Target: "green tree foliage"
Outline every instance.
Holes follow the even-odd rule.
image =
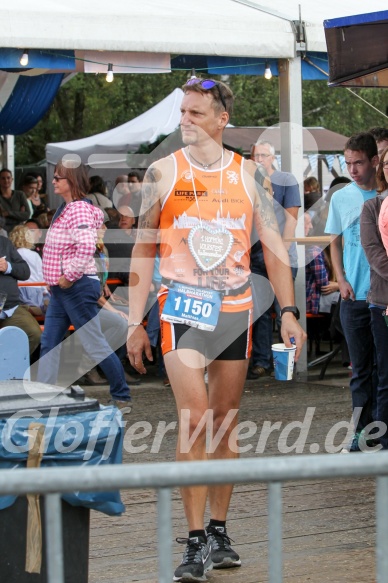
[[[165,97],[176,87],[181,87],[187,79],[187,71],[174,71],[169,74],[116,74],[113,83],[106,83],[105,75],[77,74],[60,89],[50,109],[42,120],[29,132],[16,138],[16,165],[36,163],[45,157],[45,147],[47,143],[77,139],[105,131],[129,121],[147,110]],[[305,126],[320,126],[347,135],[366,130],[373,126],[386,126],[387,119],[358,98],[345,88],[328,88],[326,81],[303,81],[303,122]],[[235,125],[250,126],[271,126],[279,122],[279,99],[278,80],[275,76],[270,80],[255,76],[236,76],[227,79],[236,97],[235,109],[230,122]],[[358,95],[386,114],[388,107],[388,89],[356,89]]]
[[[30,164],[42,160],[45,156],[45,147],[47,143],[73,140],[93,135],[116,127],[136,117],[147,110],[165,97],[175,88],[183,85],[187,77],[187,72],[175,72],[171,74],[138,75],[124,74],[116,74],[112,83],[107,83],[104,75],[78,74],[60,88],[51,107],[44,117],[30,132],[16,137],[15,144],[16,165]]]
[[[243,126],[271,126],[279,122],[279,97],[278,80],[275,76],[270,80],[255,76],[229,76],[229,82],[230,86],[236,98],[235,103],[234,112],[231,121],[232,125]]]
[[[376,88],[362,89],[348,89],[344,87],[330,88],[324,81],[303,81],[303,122],[305,126],[321,126],[336,132],[349,136],[357,132],[366,131],[370,128],[376,126],[387,127],[387,118],[360,99],[360,97],[384,114],[388,115],[388,90]]]

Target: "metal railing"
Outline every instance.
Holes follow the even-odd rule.
[[[350,455],[330,455],[282,456],[263,458],[247,458],[239,460],[112,465],[103,467],[55,468],[0,470],[0,495],[13,494],[19,495],[39,493],[45,495],[47,540],[46,552],[49,583],[64,583],[64,565],[62,539],[60,493],[76,491],[110,491],[116,489],[152,488],[157,490],[159,571],[159,583],[172,583],[172,553],[171,489],[180,486],[211,484],[268,482],[268,519],[269,583],[279,583],[283,582],[282,543],[282,483],[289,480],[326,479],[377,476],[376,499],[376,517],[377,521],[376,544],[376,583],[388,583],[388,452],[380,452],[373,455],[354,453]]]

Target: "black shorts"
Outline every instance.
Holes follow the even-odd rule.
[[[252,345],[252,311],[251,309],[239,312],[220,312],[218,322],[215,329],[211,331],[202,330],[182,324],[179,324],[161,321],[161,344],[163,356],[172,350],[183,349],[193,349],[202,354],[209,360],[244,360],[250,357]]]

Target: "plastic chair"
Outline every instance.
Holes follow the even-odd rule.
[[[28,335],[21,329],[14,326],[8,326],[0,329],[0,380],[8,380],[19,379],[30,380],[30,363]]]

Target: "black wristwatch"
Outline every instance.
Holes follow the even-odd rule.
[[[289,312],[293,313],[296,319],[299,320],[300,316],[300,313],[298,308],[296,307],[298,306],[287,306],[283,308],[282,307],[280,314],[282,317],[284,313]]]

